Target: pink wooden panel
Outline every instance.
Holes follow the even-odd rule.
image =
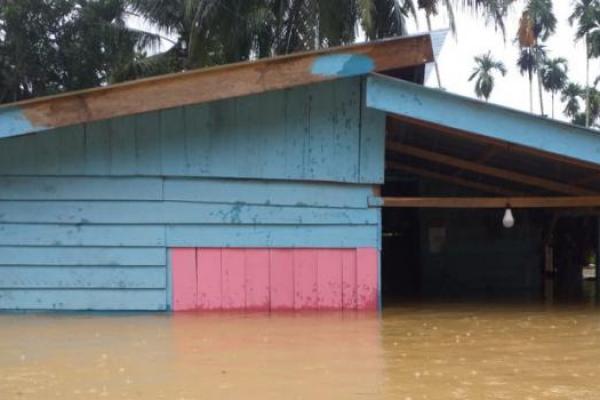
[[[223,309],[229,310],[244,309],[246,301],[245,290],[245,249],[222,249],[222,299]]]
[[[246,249],[245,254],[246,304],[246,309],[250,310],[265,311],[269,311],[270,307],[269,268],[270,261],[269,254],[269,250],[263,249]]]
[[[203,310],[217,310],[222,308],[222,284],[221,249],[197,249],[197,308]]]
[[[173,302],[172,304],[173,310],[190,310],[196,307],[197,288],[196,277],[196,250],[191,248],[176,248],[171,250],[172,262],[172,278],[173,282],[172,287]]]
[[[339,249],[323,249],[318,251],[318,273],[317,277],[318,293],[318,305],[319,309],[342,310],[342,257],[343,251]]]
[[[352,249],[343,250],[342,257],[342,293],[343,309],[348,310],[355,310],[357,306],[356,276],[356,250]]]
[[[357,283],[357,308],[361,310],[376,310],[378,306],[378,251],[373,248],[359,248],[356,255],[357,265],[357,271],[356,275]]]
[[[271,310],[290,310],[294,308],[294,253],[292,249],[272,249],[270,252],[270,292]]]
[[[296,249],[294,252],[294,290],[295,294],[294,303],[295,310],[306,310],[318,308],[318,293],[317,280],[318,254],[319,250],[311,249]]]

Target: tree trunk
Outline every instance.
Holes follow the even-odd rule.
[[[314,46],[315,50],[319,50],[320,48],[320,16],[318,8],[318,1],[317,3],[317,8],[316,17],[315,15],[316,21],[314,31],[315,31]]]
[[[553,90],[551,93],[551,97],[552,105],[551,103],[552,111],[552,119],[556,118],[555,117],[555,99],[554,101],[555,96],[555,92]]]
[[[543,88],[541,76],[541,72],[539,66],[538,67],[537,76],[540,105],[540,113],[543,117],[544,115],[544,111],[543,92]]]
[[[586,121],[585,123],[586,127],[590,127],[590,67],[589,46],[589,42],[588,33],[585,36],[586,60]]]
[[[434,54],[434,59],[433,61],[438,84],[438,86],[441,90],[442,86],[440,72],[437,58],[436,58]],[[431,18],[431,14],[428,12],[426,12],[426,18],[428,30],[430,32],[432,31]]]
[[[533,80],[532,73],[530,70],[529,75],[529,97],[530,109],[530,113],[533,113]]]

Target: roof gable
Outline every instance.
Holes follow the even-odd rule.
[[[335,79],[422,65],[433,60],[430,34],[425,34],[384,40],[349,46],[325,49],[317,51],[208,68],[135,81],[131,82],[6,105],[0,108],[0,139],[61,127],[152,111],[277,90]]]

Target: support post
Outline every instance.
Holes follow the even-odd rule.
[[[595,218],[597,222],[596,237],[596,252],[595,273],[595,291],[596,305],[600,305],[600,217]]]

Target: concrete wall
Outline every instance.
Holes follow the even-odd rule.
[[[172,300],[169,248],[379,248],[379,211],[366,206],[374,184],[383,181],[384,114],[361,109],[361,81],[355,78],[312,86],[123,118],[0,141],[0,309],[116,309],[159,310],[170,309]]]

